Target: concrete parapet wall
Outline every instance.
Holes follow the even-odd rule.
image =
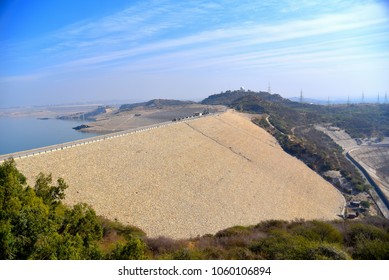
[[[76,147],[101,141],[108,140],[136,133],[146,132],[151,130],[176,124],[181,122],[185,122],[192,121],[209,116],[215,115],[210,113],[209,115],[205,115],[174,122],[166,122],[162,123],[134,129],[97,136],[80,140],[49,146],[23,151],[2,155],[0,155],[0,163],[10,158],[19,159],[44,153],[53,152],[70,148]]]

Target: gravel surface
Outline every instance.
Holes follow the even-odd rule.
[[[63,177],[70,187],[67,189],[65,203],[70,205],[80,202],[85,202],[93,206],[97,214],[142,228],[149,236],[154,237],[163,235],[175,238],[186,238],[216,232],[222,229],[236,225],[251,225],[269,219],[279,219],[290,220],[298,218],[311,219],[334,219],[340,214],[345,203],[343,196],[331,185],[297,159],[285,153],[273,137],[252,123],[248,118],[233,111],[228,111],[218,116],[210,116],[134,134],[59,151],[16,160],[17,166],[28,178],[31,185],[38,172],[52,173],[54,178]]]

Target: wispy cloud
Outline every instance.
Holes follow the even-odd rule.
[[[154,1],[153,3],[143,2],[133,7],[95,21],[87,20],[69,25],[55,32],[43,40],[40,48],[35,46],[34,56],[47,56],[47,59],[33,61],[36,69],[31,72],[5,77],[2,81],[22,81],[43,78],[52,75],[95,70],[108,71],[137,71],[164,72],[186,70],[216,68],[222,69],[235,67],[245,69],[268,67],[283,69],[311,67],[314,63],[319,67],[327,67],[344,62],[363,63],[367,60],[388,59],[389,48],[382,47],[389,44],[388,17],[384,14],[380,5],[375,3],[361,4],[334,12],[326,13],[326,5],[322,4],[323,10],[304,18],[293,16],[303,8],[320,5],[321,1],[308,1],[304,2],[288,1],[282,12],[288,16],[272,20],[257,18],[249,12],[268,8],[263,4],[254,5],[249,1],[237,6],[236,13],[232,13],[235,1],[228,1],[222,5],[216,2],[201,1],[194,4],[181,3],[166,1]],[[229,6],[230,20],[217,21]],[[278,8],[278,0],[272,4]],[[339,5],[345,1],[337,1]],[[242,21],[242,16],[248,19]]]
[[[355,31],[355,45],[360,45],[361,39],[358,30],[375,26],[381,26],[388,23],[388,19],[384,17],[364,18],[368,9],[376,13],[375,6],[365,6],[346,13],[327,15],[307,20],[291,20],[279,23],[266,24],[256,23],[248,26],[223,28],[202,31],[194,34],[170,39],[151,38],[150,42],[144,42],[149,34],[157,33],[164,29],[168,29],[177,26],[177,22],[154,25],[154,23],[144,24],[147,20],[138,16],[128,19],[129,11],[125,11],[95,23],[91,23],[83,27],[77,26],[67,27],[65,31],[60,31],[61,36],[68,39],[60,42],[51,49],[58,52],[62,48],[74,48],[78,53],[73,61],[71,52],[66,63],[59,63],[55,68],[68,68],[72,70],[78,67],[95,65],[102,65],[119,60],[124,64],[147,55],[149,60],[162,57],[168,53],[167,60],[175,56],[196,56],[200,59],[201,53],[206,60],[211,56],[223,56],[235,55],[239,57],[239,52],[251,52],[255,53],[264,49],[270,44],[277,42],[278,46],[272,47],[273,56],[277,55],[278,50],[286,44],[298,46],[294,50],[306,44],[310,45],[309,53],[314,52],[314,48],[321,48],[322,38],[318,39],[319,43],[311,44],[316,41],[315,37],[330,35],[337,37],[346,31]],[[141,23],[141,29],[136,36],[123,37],[116,35],[115,31],[125,32],[123,25]],[[163,9],[151,12],[146,18],[161,14]],[[333,48],[339,48],[342,52],[342,45],[333,41]],[[72,36],[89,38],[87,40],[72,40]],[[272,52],[266,51],[266,56],[272,56]],[[131,35],[135,27],[129,27]],[[302,52],[307,52],[307,48],[301,48]],[[384,29],[376,32],[385,33]],[[352,43],[352,37],[347,39]]]

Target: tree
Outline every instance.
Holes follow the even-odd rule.
[[[17,169],[14,160],[10,159],[0,165],[0,199],[1,203],[0,214],[0,248],[2,248],[1,259],[26,259],[33,250],[33,246],[41,234],[47,234],[51,229],[51,221],[49,218],[49,206],[45,205],[41,198],[37,197],[33,189],[26,185],[26,179]]]
[[[26,179],[16,168],[15,163],[13,159],[10,159],[3,162],[0,166],[0,219],[6,218],[11,213],[17,212],[21,208],[20,195],[23,191],[23,187],[25,187],[26,183]]]
[[[102,227],[93,209],[85,204],[78,204],[69,209],[60,202],[65,196],[64,190],[68,187],[62,178],[58,179],[56,185],[52,185],[52,176],[41,173],[37,176],[34,188],[29,187],[26,183],[26,178],[17,170],[14,160],[10,159],[0,164],[0,259],[100,259],[102,255],[96,245],[97,241],[102,238]]]
[[[36,195],[42,198],[46,204],[50,205],[54,205],[58,204],[61,200],[65,198],[65,194],[64,192],[67,187],[68,189],[68,186],[62,178],[57,179],[57,184],[56,186],[52,185],[52,174],[46,175],[42,173],[39,173],[36,180],[35,189]]]
[[[95,211],[88,205],[84,203],[80,203],[73,206],[73,208],[65,210],[64,220],[60,232],[72,235],[73,236],[80,236],[85,246],[90,246],[93,242],[101,239],[103,230],[101,225],[97,218]]]
[[[370,203],[367,201],[361,201],[360,205],[362,205],[360,206],[366,209],[368,209],[370,207]]]

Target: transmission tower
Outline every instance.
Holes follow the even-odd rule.
[[[268,84],[268,93],[271,94],[271,86],[269,81]]]
[[[380,102],[380,93],[378,91],[377,100],[378,105]]]
[[[362,97],[361,102],[364,103],[364,100],[365,96],[364,95],[364,91],[362,91]]]
[[[388,102],[387,91],[385,93],[385,104]]]
[[[301,88],[300,93],[300,103],[303,103],[303,93]]]
[[[350,105],[350,97],[348,95],[347,104],[348,105]]]

